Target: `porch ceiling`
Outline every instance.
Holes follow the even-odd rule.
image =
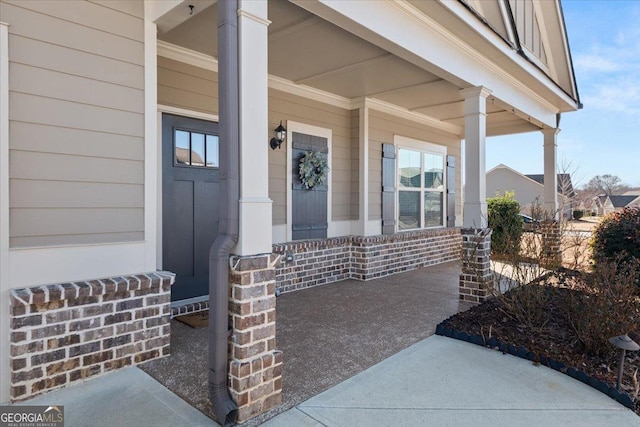
[[[443,122],[464,127],[464,103],[459,93],[459,87],[380,48],[285,0],[271,0],[269,4],[269,18],[272,22],[268,29],[269,74],[283,79],[349,99],[368,98],[376,99]],[[213,4],[167,32],[157,35],[160,40],[217,58],[217,6]],[[532,131],[540,128],[520,117],[508,106],[496,99],[489,98],[487,108],[487,135],[496,135]]]

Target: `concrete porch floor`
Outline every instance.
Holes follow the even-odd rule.
[[[248,422],[248,426],[257,425],[275,414],[282,412],[382,361],[392,355],[433,334],[438,323],[447,317],[471,306],[458,300],[459,263],[454,262],[403,273],[367,282],[349,280],[284,294],[277,299],[277,348],[283,351],[283,402],[281,406]],[[171,357],[143,364],[141,368],[172,391],[206,414],[210,413],[207,386],[207,330],[193,328],[172,320],[171,343]]]

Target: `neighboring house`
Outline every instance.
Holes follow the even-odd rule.
[[[624,195],[600,195],[595,197],[594,201],[597,208],[597,215],[603,216],[618,211],[620,211],[628,207],[640,207],[640,195],[630,194],[626,194]]]
[[[519,202],[520,206],[521,212],[531,216],[533,206],[537,204],[540,208],[544,208],[544,175],[538,174],[523,174],[501,163],[487,172],[486,177],[486,197],[493,197],[497,194],[503,194],[506,192],[513,192],[515,199]],[[572,199],[575,194],[569,174],[557,174],[557,186],[558,212],[562,212],[564,218],[570,219],[572,214]]]
[[[640,196],[636,195],[609,195],[608,198],[613,209],[613,211],[620,211],[625,208],[634,207],[640,207]]]
[[[282,354],[277,350],[275,293],[351,278],[363,280],[458,258],[462,236],[471,228],[486,228],[485,137],[538,131],[545,150],[545,205],[557,207],[555,178],[557,125],[561,114],[581,108],[559,1],[286,1],[282,0],[32,1],[0,1],[0,302],[0,401],[18,400],[79,380],[169,354],[169,315],[206,307],[213,289],[211,380],[216,414],[223,419],[234,414],[228,392],[239,406],[237,416],[243,421],[280,402]],[[487,292],[480,277],[461,276],[461,299],[479,301]],[[310,152],[319,171],[328,166],[328,175],[312,174],[313,188],[299,174],[300,163]],[[274,138],[281,122],[286,136],[280,144]],[[464,205],[461,188],[462,164],[466,178]],[[228,350],[228,318],[233,326]],[[487,267],[488,255],[479,256]]]

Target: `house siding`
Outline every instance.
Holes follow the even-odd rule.
[[[352,152],[351,115],[350,111],[276,90],[269,89],[269,129],[275,129],[281,120],[290,120],[315,126],[331,129],[332,133],[331,149],[332,153],[331,165],[332,217],[328,220],[339,221],[357,219],[357,206],[353,209],[352,204],[358,200],[358,188],[353,186],[352,175],[353,171]],[[273,225],[286,223],[286,199],[285,195],[286,183],[286,150],[282,150],[270,150],[269,157],[269,194],[274,202],[273,209]]]
[[[487,174],[486,183],[486,198],[494,197],[498,194],[503,194],[506,192],[513,192],[515,199],[520,203],[520,211],[530,215],[532,207],[535,203],[541,204],[544,202],[543,197],[544,190],[543,186],[532,180],[521,175],[516,174],[509,170],[504,168],[497,168]],[[562,203],[560,195],[559,202]]]
[[[381,198],[382,180],[382,143],[394,144],[394,135],[399,135],[431,143],[447,146],[447,154],[455,156],[457,160],[456,177],[456,217],[462,219],[462,211],[461,162],[460,139],[452,136],[446,136],[425,125],[399,118],[374,110],[370,110],[369,115],[369,221],[382,220],[382,202]]]
[[[218,74],[212,71],[197,67],[177,61],[162,57],[158,57],[158,104],[181,108],[216,115],[218,114]]]
[[[9,24],[10,186],[10,244],[12,248],[136,241],[144,239],[143,209],[144,141],[144,29],[142,2],[25,2],[0,0],[0,17]]]
[[[334,221],[358,219],[357,116],[356,112],[355,126],[356,138],[353,138],[353,119],[350,111],[272,89],[269,89],[269,129],[275,129],[281,121],[291,120],[332,130],[332,216]],[[158,104],[216,115],[218,114],[218,77],[216,72],[197,67],[162,57],[158,57]],[[269,196],[273,201],[273,225],[281,225],[286,223],[286,149],[269,150]]]

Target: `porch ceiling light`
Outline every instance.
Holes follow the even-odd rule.
[[[276,132],[276,136],[270,140],[270,146],[274,151],[276,148],[280,149],[282,144],[286,138],[286,128],[282,125],[282,121],[280,121],[280,123],[278,127],[274,130]]]
[[[627,349],[628,351],[636,351],[640,350],[640,346],[635,342],[627,335],[621,335],[609,339],[609,342],[616,347],[622,349],[619,361],[617,381],[617,389],[620,390],[623,371],[623,366]]]

